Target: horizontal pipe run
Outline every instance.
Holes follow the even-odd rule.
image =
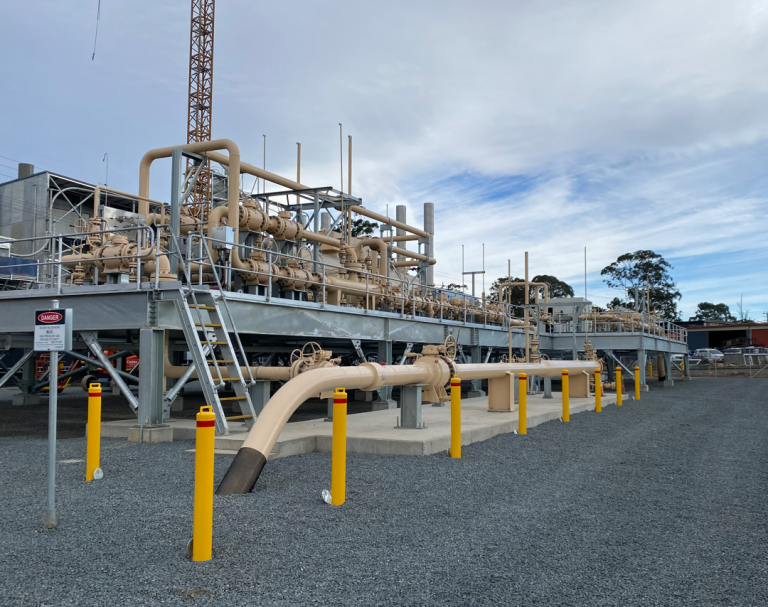
[[[347,208],[353,212],[375,220],[381,223],[384,223],[411,233],[423,238],[428,238],[429,234],[422,230],[374,212],[357,205],[353,205]]]
[[[443,359],[426,356],[415,361],[412,365],[386,366],[364,363],[356,367],[332,367],[312,370],[295,377],[280,388],[263,409],[217,490],[217,494],[226,495],[250,492],[255,484],[261,471],[283,428],[295,410],[310,397],[336,388],[357,389],[368,391],[377,390],[383,386],[394,386],[424,384],[436,390],[448,384],[452,371]],[[566,367],[574,372],[595,373],[595,363],[587,361],[545,361],[541,363],[454,364],[456,373],[464,380],[502,377],[508,372],[546,377],[559,376]]]

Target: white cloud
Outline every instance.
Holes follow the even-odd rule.
[[[242,1],[217,4],[213,132],[239,142],[245,158],[260,165],[262,134],[268,135],[267,167],[277,172],[295,176],[295,141],[303,142],[303,183],[339,186],[338,122],[354,137],[354,190],[371,208],[406,203],[412,220],[419,221],[422,201],[437,203],[437,278],[459,277],[461,243],[467,246],[467,266],[479,266],[481,242],[485,242],[488,276],[505,274],[507,257],[520,275],[523,250],[531,251],[532,273],[548,272],[581,284],[583,246],[588,246],[593,293],[606,293],[594,273],[621,253],[642,248],[657,249],[672,260],[686,299],[728,293],[731,277],[761,275],[749,256],[741,266],[714,271],[708,287],[696,277],[696,265],[733,251],[751,249],[751,259],[765,256],[765,227],[768,77],[768,12],[765,2],[734,0],[521,1],[311,2],[254,3]],[[96,62],[89,61],[95,15],[91,2],[44,3],[35,12],[23,3],[5,8],[0,40],[16,53],[0,70],[9,91],[0,101],[5,116],[20,116],[24,122],[3,126],[0,154],[27,159],[94,182],[102,178],[101,154],[110,151],[112,182],[121,189],[136,190],[138,160],[146,149],[184,140],[188,15],[186,7],[161,7],[146,1],[103,6]],[[167,198],[167,176],[159,169],[153,181],[153,197]],[[768,307],[765,286],[754,302]]]

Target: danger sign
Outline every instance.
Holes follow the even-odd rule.
[[[52,310],[38,310],[35,312],[34,351],[63,351],[72,349],[72,309],[54,309]]]

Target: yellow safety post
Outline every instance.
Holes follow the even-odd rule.
[[[519,373],[518,395],[519,405],[518,409],[519,419],[518,434],[527,435],[527,373]]]
[[[636,365],[634,368],[635,398],[636,402],[640,400],[640,371],[639,366]]]
[[[601,412],[601,399],[602,393],[601,370],[596,368],[594,373],[595,391],[595,412]]]
[[[456,376],[451,377],[451,439],[450,456],[453,458],[461,458],[461,380]]]
[[[653,378],[653,363],[651,362],[649,362],[649,377]]]
[[[214,492],[214,454],[215,432],[215,415],[210,406],[202,406],[196,417],[195,487],[192,556],[193,561],[207,561],[212,559],[213,496]]]
[[[102,391],[100,383],[90,383],[88,393],[88,419],[87,442],[86,465],[86,481],[91,481],[95,478],[98,479],[102,477],[100,466],[100,441],[101,419],[101,397]]]
[[[331,505],[339,506],[345,503],[346,456],[347,420],[347,394],[344,388],[336,388],[333,397],[333,424],[332,449]]]
[[[569,374],[568,370],[563,370],[562,373],[562,422],[569,422]]]
[[[622,406],[622,390],[623,388],[621,376],[621,368],[616,366],[615,373],[616,390],[617,400],[617,406]]]

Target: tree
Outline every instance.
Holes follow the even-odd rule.
[[[743,303],[743,295],[742,293],[740,299],[737,304],[737,308],[739,317],[738,316],[738,321],[742,323],[751,322],[755,322],[750,317],[750,309],[744,310]]]
[[[501,300],[503,303],[507,303],[509,294],[512,304],[518,306],[523,306],[525,299],[525,287],[521,286],[509,287],[505,287],[500,289],[500,285],[506,282],[524,282],[524,279],[515,277],[500,277],[492,283],[489,296],[489,301],[493,303],[497,303]],[[550,298],[570,297],[574,297],[574,292],[571,286],[551,275],[537,275],[532,278],[530,282],[539,282],[548,284]],[[533,304],[535,295],[535,287],[531,287],[529,295],[529,301]]]
[[[698,303],[696,314],[688,320],[695,321],[733,322],[737,319],[730,313],[729,306],[722,303],[718,304],[714,304],[707,302]]]
[[[352,220],[351,235],[358,238],[369,237],[373,235],[375,229],[378,228],[378,224],[361,218]]]
[[[640,250],[633,253],[627,253],[618,257],[616,261],[605,267],[601,272],[607,285],[612,288],[622,289],[625,293],[625,299],[617,298],[613,300],[623,306],[635,309],[639,308],[639,300],[644,297],[647,287],[649,296],[649,309],[667,319],[674,320],[678,318],[677,301],[682,297],[668,270],[674,269],[661,255],[649,250]]]

